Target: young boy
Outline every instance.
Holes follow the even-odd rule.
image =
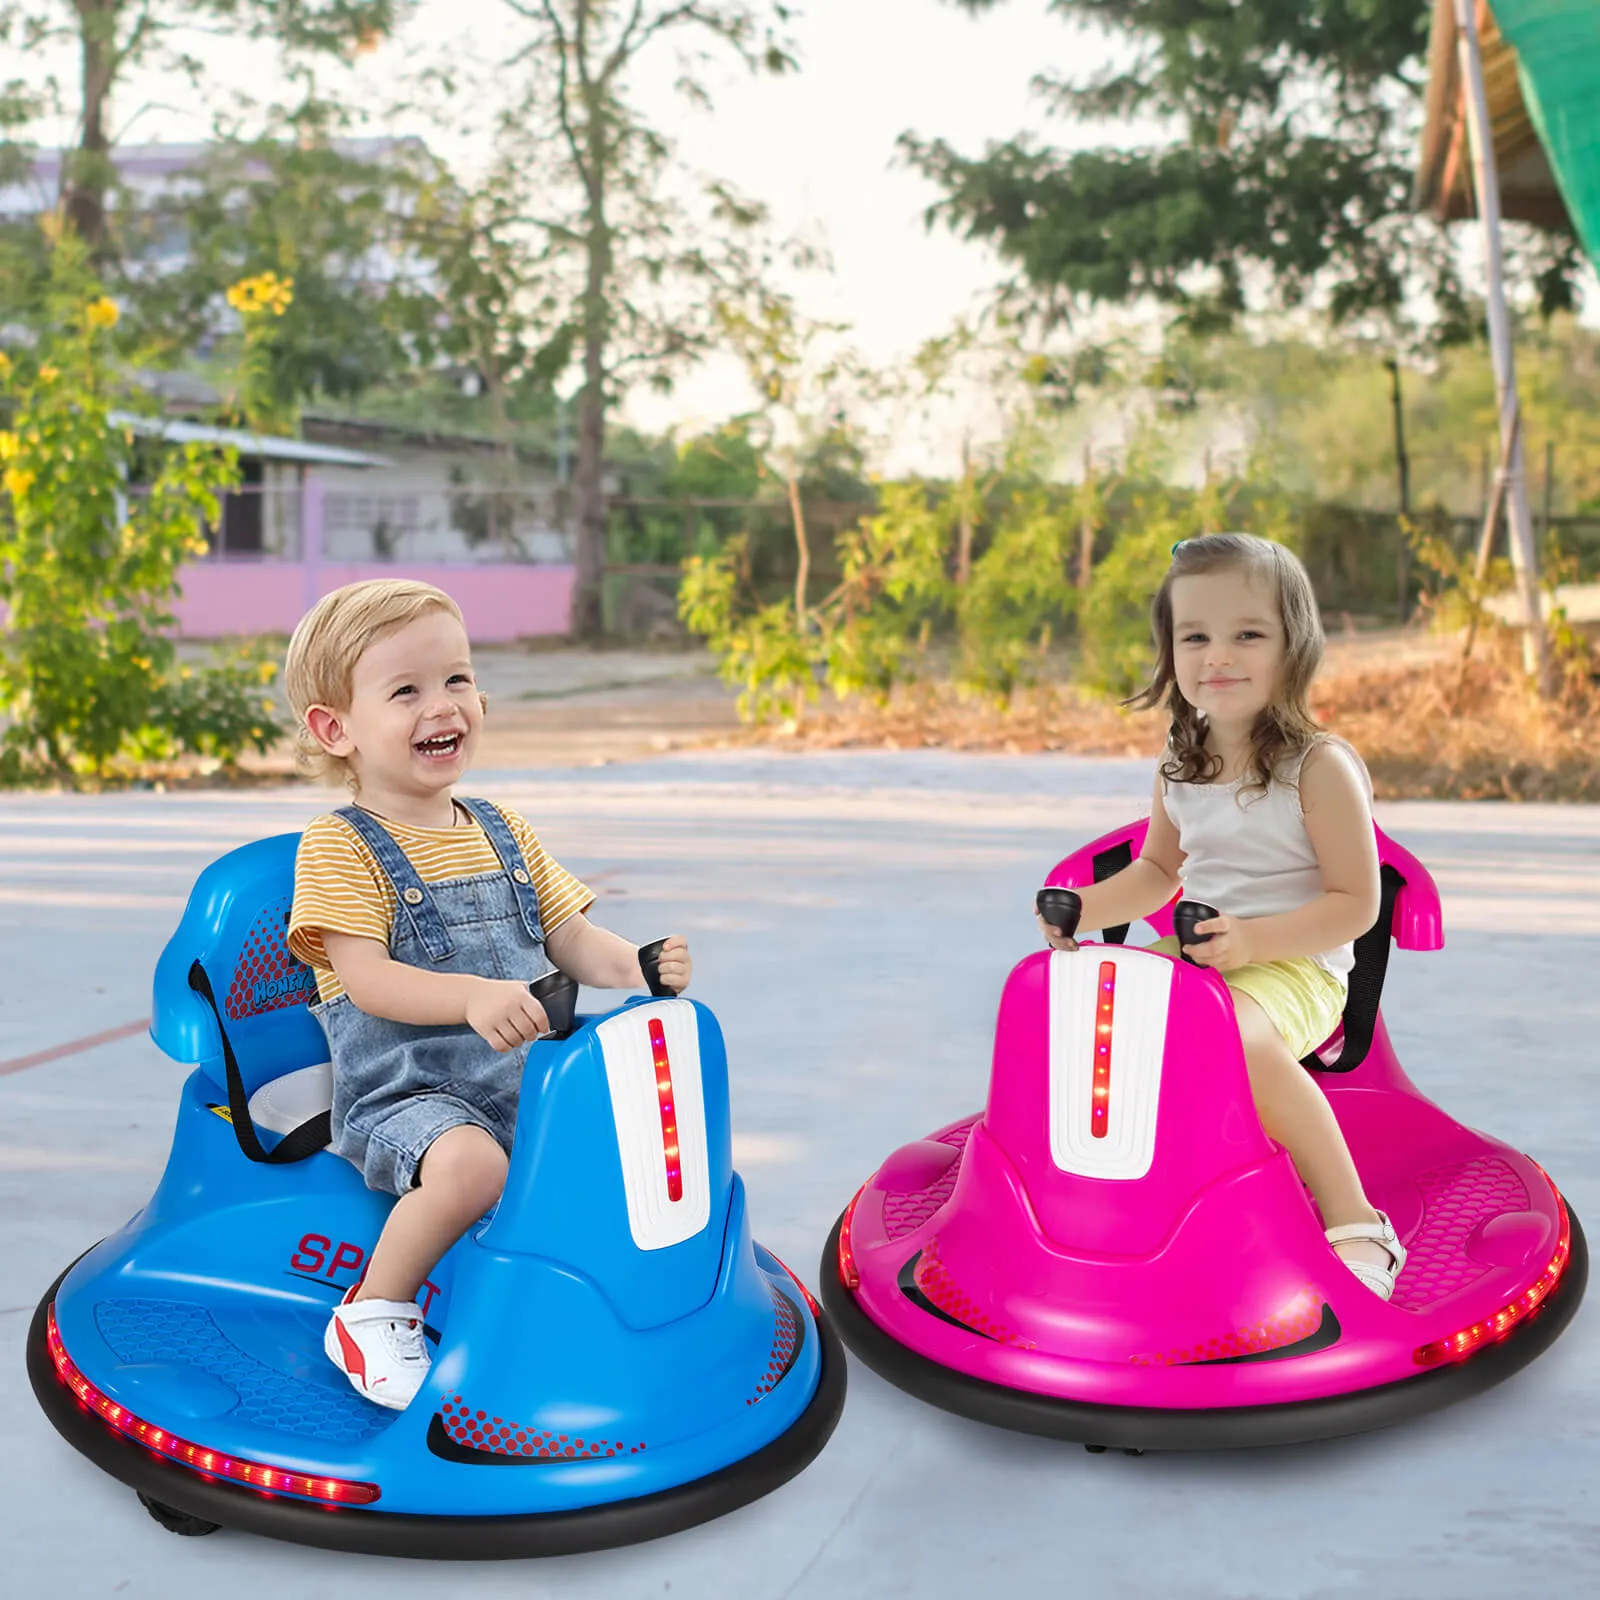
[[[302,619],[289,644],[285,678],[303,768],[349,785],[355,804],[311,821],[300,842],[288,943],[318,975],[317,1015],[328,1037],[334,1070],[333,1147],[362,1169],[368,1186],[398,1196],[361,1280],[335,1310],[325,1336],[325,1351],[363,1396],[398,1411],[412,1400],[430,1367],[416,1294],[443,1253],[497,1200],[506,1176],[527,1046],[550,1028],[528,984],[556,967],[593,988],[639,988],[643,979],[635,946],[585,919],[592,894],[545,853],[525,818],[508,809],[453,797],[478,742],[486,703],[476,686],[461,612],[447,594],[423,582],[382,580],[351,584],[326,596]],[[660,979],[676,993],[686,988],[692,971],[687,942],[675,935],[661,952]]]

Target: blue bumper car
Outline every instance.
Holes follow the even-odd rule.
[[[157,967],[152,1035],[168,1056],[190,1065],[165,1174],[144,1210],[69,1266],[41,1300],[28,1336],[28,1369],[39,1403],[65,1440],[132,1489],[162,1525],[187,1535],[225,1527],[359,1553],[464,1559],[569,1553],[652,1538],[715,1517],[777,1488],[821,1451],[843,1407],[844,1351],[801,1282],[752,1238],[742,1182],[732,1168],[726,1060],[719,1027],[705,1006],[668,995],[640,997],[529,1047],[508,1182],[496,1209],[447,1253],[419,1295],[433,1358],[427,1382],[406,1411],[385,1411],[358,1396],[321,1350],[330,1310],[361,1274],[393,1199],[367,1189],[355,1167],[326,1150],[332,1079],[322,1030],[307,1009],[314,982],[285,946],[297,836],[285,835],[237,849],[205,870]]]

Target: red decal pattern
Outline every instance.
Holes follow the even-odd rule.
[[[754,1395],[747,1399],[746,1405],[755,1405],[778,1385],[792,1368],[801,1343],[802,1331],[798,1312],[787,1296],[769,1284],[775,1317],[774,1334],[767,1365],[757,1385]]]
[[[230,1020],[238,1021],[304,1003],[315,998],[315,980],[311,969],[292,956],[286,944],[286,930],[291,901],[287,896],[262,911],[246,934],[222,1008]]]
[[[1193,1364],[1279,1349],[1309,1337],[1321,1327],[1324,1297],[1309,1284],[1277,1311],[1260,1323],[1240,1327],[1191,1346],[1149,1355],[1137,1355],[1131,1358],[1132,1364],[1143,1366]]]
[[[439,1414],[447,1435],[459,1446],[505,1456],[545,1460],[595,1460],[643,1452],[647,1447],[642,1443],[629,1446],[621,1441],[589,1439],[510,1422],[469,1406],[458,1393],[444,1402]]]
[[[923,1251],[913,1274],[917,1288],[941,1311],[964,1325],[1001,1343],[1024,1349],[1035,1348],[1033,1342],[1022,1338],[989,1316],[978,1303],[957,1286],[938,1255],[938,1242],[935,1238]]]

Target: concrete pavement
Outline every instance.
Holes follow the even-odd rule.
[[[828,1450],[798,1479],[754,1508],[651,1546],[547,1563],[411,1568],[229,1534],[180,1541],[52,1433],[27,1390],[21,1341],[36,1298],[70,1257],[140,1208],[163,1165],[182,1070],[139,1034],[0,1074],[0,1268],[0,1543],[7,1561],[0,1592],[22,1596],[383,1596],[420,1580],[452,1595],[789,1597],[1079,1593],[1157,1600],[1504,1600],[1591,1592],[1600,1564],[1600,1324],[1591,1302],[1549,1354],[1504,1387],[1404,1428],[1321,1445],[1265,1452],[1124,1458],[997,1432],[926,1409],[853,1364],[846,1414]],[[475,774],[471,788],[523,807],[555,854],[599,891],[596,918],[637,940],[683,930],[695,948],[697,996],[716,1009],[729,1042],[736,1142],[758,1236],[811,1281],[830,1222],[868,1171],[895,1145],[982,1103],[999,984],[1034,940],[1028,905],[1045,870],[1073,847],[1144,809],[1147,764],[1062,757],[701,752],[593,770]],[[1595,1041],[1600,1035],[1600,808],[1390,803],[1378,819],[1432,869],[1443,890],[1448,948],[1392,959],[1384,1008],[1400,1055],[1419,1086],[1458,1117],[1508,1138],[1544,1163],[1600,1239],[1600,1158]],[[316,790],[0,797],[0,1065],[147,1016],[152,964],[200,867],[236,843],[299,826],[326,802]]]

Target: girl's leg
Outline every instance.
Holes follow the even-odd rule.
[[[1256,1109],[1267,1134],[1286,1148],[1297,1170],[1315,1197],[1326,1228],[1378,1220],[1377,1212],[1366,1199],[1355,1164],[1328,1101],[1291,1052],[1282,1035],[1253,997],[1235,989],[1232,995]],[[1354,1241],[1334,1246],[1341,1256],[1388,1268],[1392,1260],[1383,1246],[1367,1241]]]
[[[425,1278],[455,1241],[495,1202],[503,1188],[509,1162],[498,1141],[482,1127],[462,1125],[447,1130],[429,1146],[418,1168],[418,1185],[396,1202],[374,1248],[365,1278],[353,1298],[413,1302]]]

